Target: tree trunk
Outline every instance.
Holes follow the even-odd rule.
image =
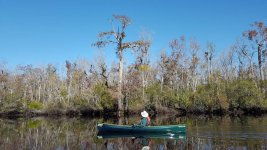
[[[207,66],[206,71],[207,78],[206,81],[208,83],[210,83],[210,76],[209,65],[209,61],[207,56],[206,61],[206,66],[207,64],[206,68]]]
[[[69,79],[68,92],[67,98],[68,104],[69,106],[70,101],[71,91],[72,77],[70,75]]]
[[[258,47],[258,61],[260,74],[260,78],[263,82],[264,79],[264,76],[262,66],[262,44],[259,44]]]
[[[122,94],[122,88],[123,72],[123,52],[121,49],[119,52],[120,61],[119,64],[119,76],[118,91],[118,115],[119,117],[122,116],[122,111],[123,107],[122,100],[123,95]]]
[[[209,81],[210,83],[213,82],[212,73],[212,68],[213,70],[212,65],[212,58],[210,58],[209,63],[210,63],[209,66]]]
[[[161,81],[161,94],[163,90],[163,86],[164,80],[163,76],[162,74]]]
[[[142,96],[143,102],[147,102],[145,100],[145,82],[144,71],[142,71]]]
[[[41,83],[38,84],[40,84],[38,88],[38,99],[40,103],[41,97]]]
[[[129,104],[127,94],[126,92],[123,99],[124,103],[123,101],[124,105],[124,118],[127,114],[128,116],[129,110]]]
[[[250,77],[254,80],[255,79],[254,70],[252,58],[249,58],[250,64]]]

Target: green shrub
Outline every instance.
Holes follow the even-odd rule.
[[[71,104],[74,108],[75,109],[84,109],[95,108],[94,103],[93,105],[91,101],[91,104],[89,100],[88,102],[88,100],[83,98],[80,96],[76,96],[72,102]]]
[[[267,80],[263,80],[265,81],[260,81],[260,86],[262,89],[263,95],[266,100],[267,98]]]
[[[195,94],[194,101],[194,105],[201,110],[206,110],[210,111],[220,109],[228,109],[229,105],[227,99],[227,97],[225,91],[224,85],[219,84],[212,83],[214,84],[201,85],[197,87],[197,90]]]
[[[67,104],[63,101],[59,102],[61,101],[50,101],[44,105],[44,109],[47,111],[62,110],[66,109],[67,108]]]
[[[98,100],[98,104],[95,105],[99,105],[100,103],[100,106],[104,109],[112,109],[113,106],[115,101],[114,100],[109,92],[107,87],[106,86],[101,84],[96,84],[98,85],[95,85],[94,89],[94,93],[96,97]]]
[[[230,84],[227,89],[227,95],[230,105],[230,109],[237,108],[245,109],[255,107],[261,107],[263,103],[263,98],[262,93],[261,93],[259,88],[257,87],[253,81],[247,80],[237,80]]]
[[[137,95],[137,97],[131,97],[131,99],[128,99],[129,109],[132,110],[139,109],[137,110],[142,109],[144,108],[144,105],[148,105],[149,104],[144,104],[144,102],[142,100],[142,94],[138,94],[140,95]],[[149,101],[148,103],[150,104]]]
[[[146,89],[146,93],[148,98],[149,98],[150,104],[155,104],[159,106],[161,106],[173,108],[181,108],[185,109],[189,107],[190,105],[189,97],[190,93],[189,91],[178,89],[180,90],[174,90],[166,86],[163,87],[162,91],[161,93],[161,89],[160,84],[154,84]]]
[[[21,111],[23,108],[23,101],[18,98],[20,97],[16,94],[6,94],[3,99],[0,103],[0,108],[2,112],[7,112],[16,110]]]
[[[41,110],[43,108],[43,104],[41,102],[33,101],[28,103],[28,108],[31,110]]]
[[[147,86],[146,92],[145,90],[148,99],[150,103],[154,103],[159,101],[161,98],[160,84],[154,84],[152,85],[148,87]]]
[[[60,92],[60,96],[64,98],[65,99],[67,99],[68,92],[66,88],[62,88]]]
[[[177,94],[178,98],[178,101],[180,108],[186,109],[192,105],[191,101],[190,100],[190,94],[191,92],[187,90],[179,90]]]

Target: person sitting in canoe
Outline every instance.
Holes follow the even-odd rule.
[[[133,127],[143,127],[151,125],[150,124],[150,119],[149,115],[146,111],[142,111],[144,112],[141,112],[141,115],[142,117],[139,123],[138,124],[134,124]]]

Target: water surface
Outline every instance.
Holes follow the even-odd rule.
[[[181,124],[186,124],[188,128],[186,135],[179,135],[175,138],[171,139],[165,137],[161,138],[135,138],[131,137],[117,138],[112,138],[104,139],[97,137],[97,133],[96,124],[102,122],[131,124],[138,122],[138,116],[120,120],[112,119],[105,120],[101,118],[68,118],[64,117],[52,118],[44,117],[27,119],[23,118],[17,119],[0,119],[0,149],[6,150],[19,149],[56,149],[54,150],[81,149],[99,150],[104,149],[121,149],[125,150],[130,149],[144,149],[150,147],[150,149],[166,150],[185,149],[267,149],[267,116],[257,117],[250,117],[246,116],[240,117],[231,117],[227,116],[221,117],[206,117],[202,116],[188,117],[173,117],[161,116],[151,120],[154,125]]]

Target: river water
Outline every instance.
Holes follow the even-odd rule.
[[[25,149],[34,149],[38,150],[47,149],[62,150],[73,149],[84,150],[82,149],[94,150],[109,149],[107,150],[118,149],[126,150],[145,149],[165,150],[188,149],[260,149],[267,149],[267,116],[255,117],[246,116],[238,117],[232,117],[228,116],[220,117],[207,117],[203,116],[181,117],[172,117],[162,116],[160,117],[152,118],[151,120],[154,125],[185,124],[187,125],[187,134],[182,134],[170,139],[165,137],[137,138],[130,137],[106,138],[97,135],[96,125],[103,122],[116,124],[119,122],[126,124],[132,124],[138,122],[139,118],[138,117],[134,117],[118,120],[114,119],[92,118],[73,118],[59,117],[55,118],[47,117],[24,119],[26,118],[12,119],[0,118],[0,150]]]

